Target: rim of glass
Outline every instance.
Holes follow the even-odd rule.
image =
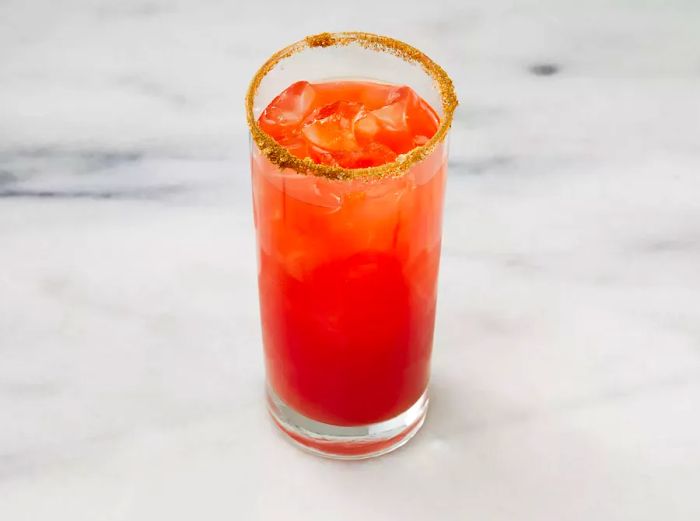
[[[367,179],[389,177],[399,177],[414,165],[429,156],[445,138],[451,126],[458,102],[452,81],[446,72],[423,52],[401,41],[385,36],[362,32],[340,32],[311,35],[280,50],[274,54],[261,66],[252,79],[245,98],[247,121],[253,140],[263,155],[281,169],[291,169],[302,174],[314,175],[334,179]],[[418,65],[431,77],[440,94],[443,113],[438,131],[424,144],[416,147],[404,154],[399,155],[395,161],[378,166],[361,168],[349,168],[315,163],[311,158],[300,159],[292,154],[259,127],[253,111],[255,96],[262,81],[268,73],[276,67],[278,63],[306,49],[320,47],[345,46],[355,44],[374,51],[389,53],[410,63]]]

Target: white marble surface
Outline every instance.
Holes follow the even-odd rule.
[[[0,4],[0,519],[4,521],[201,519],[571,521],[694,521],[700,518],[700,4],[694,0],[419,2],[353,2],[179,1],[3,0]],[[462,103],[454,130],[433,380],[433,405],[425,428],[406,448],[378,460],[351,464],[312,458],[284,442],[268,421],[262,403],[263,372],[257,311],[247,146],[241,97],[254,68],[275,49],[308,33],[355,28],[392,34],[427,50],[454,75]],[[533,74],[549,63],[559,68],[554,75]]]

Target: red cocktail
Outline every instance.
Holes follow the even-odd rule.
[[[385,452],[400,444],[418,429],[425,415],[436,302],[436,286],[440,252],[442,207],[446,172],[446,152],[444,139],[455,99],[434,108],[408,85],[374,81],[294,81],[256,114],[251,104],[248,118],[254,117],[252,167],[255,221],[259,248],[259,287],[270,409],[279,426],[302,445],[332,456],[359,457]],[[351,39],[348,43],[363,42],[362,35],[323,35]],[[305,40],[306,47],[314,48],[312,39]],[[378,54],[381,50],[360,48]],[[260,86],[253,83],[251,94]]]

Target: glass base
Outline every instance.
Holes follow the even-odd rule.
[[[353,460],[375,457],[388,453],[402,446],[414,436],[422,425],[425,419],[429,402],[427,389],[412,406],[400,415],[385,421],[366,425],[347,427],[328,424],[313,420],[297,412],[285,404],[268,385],[267,392],[268,409],[276,425],[299,447],[309,452],[334,459]]]

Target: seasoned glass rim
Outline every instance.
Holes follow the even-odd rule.
[[[452,124],[454,112],[458,102],[452,81],[445,71],[424,53],[401,41],[385,36],[362,32],[339,32],[337,33],[322,33],[309,36],[282,49],[271,56],[254,75],[247,92],[245,101],[248,126],[253,140],[263,155],[281,169],[291,169],[301,174],[314,175],[334,179],[372,179],[388,177],[399,177],[414,165],[429,156],[445,138]],[[398,156],[395,161],[378,166],[359,168],[349,168],[315,163],[309,158],[300,159],[292,154],[261,129],[254,114],[254,99],[260,85],[265,76],[282,61],[306,49],[320,47],[345,46],[355,44],[374,51],[389,53],[411,63],[419,65],[432,79],[440,94],[443,114],[438,130],[426,143]]]

